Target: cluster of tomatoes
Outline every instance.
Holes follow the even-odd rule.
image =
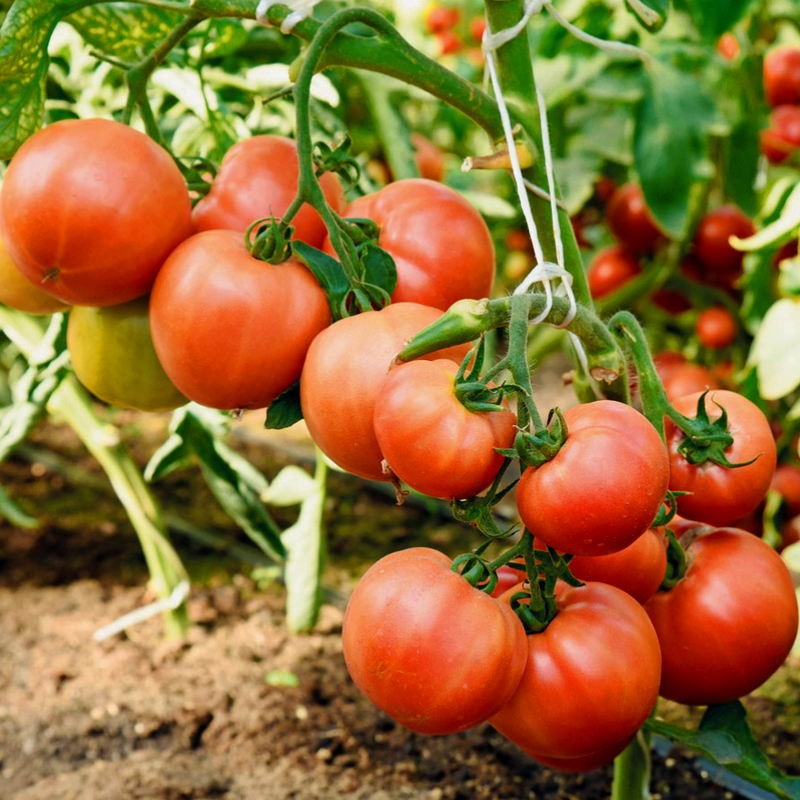
[[[764,59],[763,71],[764,89],[766,100],[772,108],[769,127],[761,132],[761,150],[771,163],[781,163],[791,159],[796,159],[800,149],[800,47],[787,45],[770,51]]]
[[[458,5],[435,2],[430,2],[423,13],[423,17],[426,31],[435,37],[440,55],[450,55],[464,53],[479,65],[483,63],[483,54],[480,47],[486,26],[485,17],[480,13],[467,18]]]

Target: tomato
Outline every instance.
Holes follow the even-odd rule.
[[[781,163],[800,147],[800,106],[782,105],[773,109],[770,118],[771,127],[761,132],[761,150],[771,163]]]
[[[719,383],[707,368],[700,365],[688,363],[669,370],[661,377],[667,398],[672,401],[679,397],[709,389],[719,389]]]
[[[367,312],[337,321],[318,336],[309,349],[301,379],[301,402],[306,423],[313,439],[325,454],[343,469],[367,479],[388,480],[381,466],[383,457],[374,431],[373,420],[378,393],[395,357],[408,339],[438,318],[441,313],[436,309],[412,303],[397,303],[378,311]],[[429,359],[448,358],[460,362],[468,350],[466,344],[427,355]]]
[[[646,204],[641,188],[635,184],[629,183],[621,186],[615,190],[608,203],[606,210],[606,216],[609,227],[622,246],[637,255],[652,253],[664,241],[664,236],[656,224]]]
[[[722,206],[706,214],[702,219],[697,229],[694,240],[695,255],[701,271],[701,279],[706,282],[726,286],[732,286],[741,274],[744,254],[734,249],[728,241],[732,235],[743,239],[750,236],[756,231],[750,219],[734,206]]]
[[[692,308],[692,304],[688,297],[682,292],[666,288],[662,288],[653,292],[651,299],[654,304],[666,312],[672,315],[680,314]]]
[[[128,303],[106,308],[75,307],[69,315],[67,341],[73,367],[80,382],[97,397],[115,406],[146,411],[162,411],[174,409],[188,402],[167,376],[157,357],[152,340],[149,319],[147,298],[139,298]]]
[[[380,227],[379,245],[393,255],[397,268],[397,286],[392,296],[393,302],[414,302],[445,310],[459,299],[488,297],[491,291],[495,270],[494,249],[490,233],[480,214],[457,192],[443,184],[422,179],[409,179],[397,181],[352,203],[347,211],[347,216],[373,219]],[[326,240],[325,251],[333,253],[330,242]]]
[[[792,465],[781,464],[777,467],[772,478],[769,488],[779,493],[782,497],[788,511],[790,515],[796,515],[800,514],[800,467]]]
[[[674,491],[683,491],[691,493],[677,499],[679,513],[686,517],[716,525],[726,524],[744,517],[756,508],[768,489],[776,464],[776,448],[769,424],[760,409],[744,397],[732,391],[719,390],[708,392],[705,403],[708,416],[712,421],[720,416],[722,406],[727,411],[729,430],[735,441],[724,453],[731,463],[741,463],[756,459],[749,465],[729,468],[710,462],[692,465],[677,451],[685,436],[668,418],[665,426],[670,458],[670,475],[669,488]],[[700,392],[672,399],[673,406],[678,412],[687,416],[694,416]]]
[[[420,733],[437,734],[461,732],[486,720],[508,700],[518,686],[528,653],[524,627],[508,604],[502,603],[471,586],[464,577],[450,570],[450,561],[443,553],[427,548],[412,548],[383,557],[368,570],[352,593],[344,617],[342,636],[344,655],[349,673],[358,687],[372,702],[404,726]]]
[[[469,25],[469,31],[472,38],[475,42],[480,43],[482,42],[483,36],[487,26],[486,21],[484,16],[480,15],[481,16],[476,16],[471,19]]]
[[[31,282],[65,303],[95,306],[117,305],[148,293],[166,256],[191,233],[189,193],[179,170],[165,150],[141,133],[123,124],[103,119],[83,119],[58,121],[30,137],[16,153],[7,171],[1,197],[7,247],[12,259]]]
[[[239,232],[220,230],[198,233],[179,246],[164,264],[152,292],[150,311],[154,345],[168,376],[187,397],[204,405],[220,409],[263,408],[299,378],[306,352],[314,337],[330,323],[331,315],[326,295],[307,268],[291,261],[276,266],[251,257]]]
[[[254,220],[273,215],[280,218],[295,198],[299,176],[299,166],[296,145],[292,139],[269,135],[259,135],[238,142],[226,153],[209,193],[197,203],[192,214],[195,230],[227,229],[244,232]],[[294,238],[317,248],[321,247],[326,235],[326,228],[320,216],[311,206],[305,203],[292,221]],[[342,212],[345,206],[344,194],[338,177],[332,173],[324,173],[319,180],[326,198],[335,211]]]
[[[738,330],[738,325],[734,317],[727,308],[721,306],[705,309],[699,314],[695,327],[696,334],[702,346],[713,349],[719,349],[727,347],[735,341]]]
[[[638,411],[622,403],[604,400],[585,404],[569,409],[565,415],[568,431],[566,442],[554,458],[539,467],[529,467],[523,473],[517,488],[517,505],[523,523],[540,540],[562,552],[578,555],[605,555],[625,548],[646,531],[656,515],[666,493],[669,477],[669,459],[664,445],[654,427]]]
[[[702,534],[687,547],[688,568],[684,577],[671,590],[659,592],[645,605],[661,644],[663,667],[660,694],[666,698],[687,704],[700,705],[725,703],[756,689],[779,667],[790,651],[797,631],[798,609],[791,575],[779,556],[762,540],[745,532],[725,527]]]
[[[595,581],[609,584],[621,589],[641,603],[645,603],[658,589],[665,576],[667,562],[666,551],[663,535],[650,528],[628,546],[615,553],[602,556],[576,556],[570,561],[569,568],[573,575],[581,581]]]
[[[444,155],[439,147],[421,134],[414,132],[411,136],[411,142],[415,151],[415,161],[422,178],[437,181],[442,181],[445,173]]]
[[[446,6],[436,3],[431,3],[425,11],[424,16],[426,27],[429,33],[434,34],[440,33],[451,29],[457,25],[460,19],[460,10],[455,7]]]
[[[704,523],[692,520],[689,520],[677,514],[675,514],[668,524],[665,527],[673,533],[679,540],[686,532],[699,528],[709,528]]]
[[[380,450],[392,471],[412,489],[440,499],[468,498],[478,494],[491,485],[504,459],[494,448],[510,448],[514,442],[516,417],[509,411],[475,413],[466,409],[455,395],[454,386],[458,365],[450,359],[410,361],[393,369],[382,383],[375,403],[374,428]]]
[[[600,251],[594,258],[588,267],[587,278],[590,291],[593,297],[599,299],[615,291],[641,273],[641,265],[638,259],[629,253],[621,246],[611,246]]]
[[[56,298],[40,289],[21,273],[12,259],[4,242],[2,220],[0,216],[0,303],[12,308],[33,314],[49,314],[69,308]]]
[[[595,752],[576,758],[562,759],[544,756],[537,754],[528,753],[539,763],[562,772],[571,773],[592,771],[609,763],[627,747],[633,737],[629,738],[621,742],[612,744],[600,751]]]
[[[446,30],[435,35],[438,43],[440,55],[447,55],[454,54],[460,51],[463,46],[463,42],[460,36],[452,30]]]
[[[740,45],[738,40],[734,34],[726,32],[718,39],[716,48],[718,53],[727,60],[732,60],[736,58],[740,51]]]
[[[763,76],[765,95],[768,103],[773,106],[786,104],[791,105],[800,104],[800,47],[790,45],[773,49],[765,57],[763,67]]]
[[[513,696],[489,721],[495,728],[534,758],[572,761],[574,766],[586,769],[592,766],[575,764],[575,760],[610,750],[603,762],[622,749],[646,719],[657,699],[661,659],[657,637],[644,610],[633,598],[615,587],[600,583],[589,583],[577,588],[560,586],[557,592],[558,613],[545,630],[528,636],[528,659],[519,685]],[[499,601],[505,602],[517,590],[511,589]]]

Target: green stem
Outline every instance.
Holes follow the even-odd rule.
[[[636,737],[620,755],[614,760],[614,773],[611,800],[647,800],[650,796],[649,788],[651,772],[650,744],[649,735],[642,729],[637,733]]]
[[[534,399],[529,365],[527,361],[528,321],[530,317],[529,307],[533,299],[533,295],[519,295],[510,297],[511,314],[509,326],[508,367],[513,381],[520,391],[517,392],[518,402],[518,427],[523,430],[527,429],[531,421],[536,432],[544,427]]]

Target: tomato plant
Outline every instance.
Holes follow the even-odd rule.
[[[6,245],[14,262],[29,280],[66,304],[102,306],[120,304],[148,293],[166,257],[191,231],[189,195],[182,176],[168,154],[145,135],[123,124],[101,119],[81,119],[56,122],[29,138],[12,159],[3,183],[2,208]]]

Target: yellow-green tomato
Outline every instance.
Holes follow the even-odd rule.
[[[147,411],[171,410],[188,401],[171,382],[161,366],[152,343],[148,311],[148,298],[144,297],[121,305],[98,308],[94,307],[74,307],[70,314],[67,336],[67,341],[75,373],[83,385],[99,398],[116,406]]]

